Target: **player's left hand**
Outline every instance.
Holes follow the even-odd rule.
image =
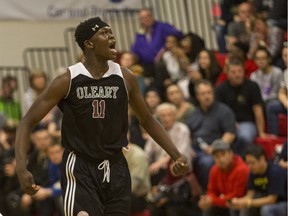
[[[173,176],[178,177],[178,176],[182,176],[188,173],[189,169],[189,167],[187,161],[184,156],[182,156],[180,157],[170,165],[170,170]]]

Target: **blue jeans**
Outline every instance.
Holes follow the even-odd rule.
[[[287,202],[281,202],[273,204],[272,204],[261,207],[260,214],[262,216],[286,216],[287,214]]]
[[[287,111],[284,107],[280,102],[279,100],[271,100],[273,101],[269,101],[266,105],[266,113],[268,128],[268,133],[276,135],[279,135],[279,131],[278,116],[279,113],[287,113]]]
[[[237,133],[237,140],[233,143],[232,148],[234,152],[235,153],[239,155],[244,156],[245,148],[246,150],[247,146],[253,143],[255,138],[257,135],[257,130],[256,126],[254,122],[241,122],[237,124],[239,124],[239,127]]]
[[[226,36],[227,31],[227,27],[224,25],[216,24],[215,23],[213,27],[216,35],[216,38],[218,46],[218,51],[221,53],[227,53],[226,44],[225,36]]]
[[[214,163],[214,159],[213,159],[212,155],[207,154],[200,150],[196,150],[196,154],[197,154],[196,158],[194,158],[194,167],[197,178],[203,190],[206,191],[207,189],[209,174],[210,170]]]

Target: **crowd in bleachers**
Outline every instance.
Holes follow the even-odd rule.
[[[130,50],[120,52],[117,61],[121,66],[129,68],[136,76],[140,90],[149,109],[162,125],[180,151],[186,158],[190,166],[190,172],[185,177],[173,177],[168,168],[172,160],[144,130],[140,125],[132,110],[129,110],[129,151],[123,150],[131,172],[132,188],[131,216],[181,216],[189,215],[220,216],[287,216],[287,132],[288,80],[287,67],[288,59],[287,26],[287,1],[277,0],[241,0],[223,0],[219,6],[222,12],[217,18],[214,26],[219,50],[210,50],[205,45],[205,41],[194,32],[184,33],[169,24],[155,20],[152,11],[146,8],[139,11],[139,20],[141,28],[135,35],[135,40]],[[64,215],[61,199],[60,173],[62,149],[61,142],[61,113],[56,106],[31,132],[31,148],[29,152],[28,169],[34,174],[36,183],[41,187],[34,197],[23,193],[16,177],[14,144],[17,125],[41,92],[45,91],[49,82],[45,73],[39,69],[30,72],[30,86],[25,93],[25,103],[22,108],[13,95],[17,89],[17,79],[12,76],[2,77],[0,93],[0,214],[11,216],[17,215],[58,216]]]

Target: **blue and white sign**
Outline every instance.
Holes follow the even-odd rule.
[[[135,10],[141,8],[141,0],[60,0],[62,1],[56,0],[0,0],[0,20],[6,20],[10,19],[15,20],[15,19],[22,20],[58,20],[84,18],[101,15],[103,13],[119,11],[126,10],[124,11]]]

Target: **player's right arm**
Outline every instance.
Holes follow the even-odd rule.
[[[67,72],[55,78],[48,88],[37,98],[21,121],[17,129],[15,145],[16,166],[16,170],[17,174],[22,190],[26,193],[33,195],[39,190],[39,186],[36,186],[32,174],[28,171],[26,167],[27,161],[27,152],[30,147],[30,133],[33,127],[42,120],[51,109],[68,93],[70,82],[70,73]]]

